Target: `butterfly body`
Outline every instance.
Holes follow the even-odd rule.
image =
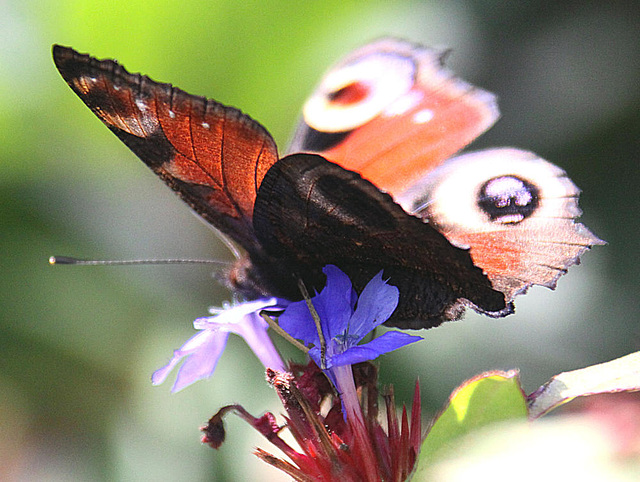
[[[229,286],[249,298],[274,295],[299,300],[298,279],[318,291],[325,282],[321,267],[333,263],[348,274],[359,291],[380,269],[400,291],[400,304],[388,324],[408,328],[426,328],[460,317],[466,305],[491,316],[503,316],[513,311],[512,298],[535,283],[553,287],[559,275],[590,246],[602,242],[577,222],[577,190],[561,169],[523,151],[499,149],[447,159],[488,128],[499,117],[494,96],[456,79],[442,68],[440,54],[402,41],[383,40],[362,48],[331,69],[303,109],[303,117],[287,155],[280,160],[275,142],[264,127],[238,110],[128,71],[112,60],[100,60],[54,45],[54,60],[63,77],[90,109],[139,157],[202,217],[244,249],[244,254],[224,278]],[[476,177],[463,175],[474,170]]]

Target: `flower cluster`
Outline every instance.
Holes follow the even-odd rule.
[[[286,425],[300,447],[300,452],[294,449],[279,436],[284,427],[278,425],[272,413],[253,418],[240,404],[223,407],[204,428],[203,441],[217,448],[224,441],[225,433],[222,421],[225,414],[233,412],[242,417],[289,457],[290,462],[279,459],[263,450],[256,451],[259,457],[289,474],[296,480],[334,480],[337,476],[346,481],[404,480],[413,467],[421,440],[420,399],[417,385],[410,423],[405,408],[399,423],[392,392],[386,395],[387,431],[383,429],[378,420],[377,371],[370,361],[383,354],[417,341],[422,337],[395,331],[387,332],[365,343],[361,343],[364,338],[391,316],[398,303],[398,289],[384,282],[381,271],[366,286],[358,297],[348,277],[335,266],[328,265],[324,269],[327,281],[324,289],[311,299],[293,303],[273,298],[244,303],[222,311],[215,316],[196,320],[193,326],[201,331],[176,351],[168,364],[154,373],[152,380],[155,385],[164,382],[170,372],[184,359],[172,391],[178,391],[198,380],[211,376],[225,347],[229,333],[235,333],[243,337],[267,369],[267,379],[276,391],[286,411]],[[285,365],[267,334],[268,324],[260,314],[283,312],[278,318],[279,326],[291,336],[311,347],[308,352],[311,359],[307,365]]]
[[[341,480],[345,482],[392,480],[401,481],[406,479],[414,466],[422,439],[419,386],[416,385],[410,418],[404,406],[399,420],[392,391],[384,396],[387,430],[383,429],[379,419],[378,406],[377,370],[369,361],[353,366],[355,385],[363,400],[364,416],[360,422],[342,416],[341,404],[331,384],[312,360],[308,365],[291,365],[288,372],[267,371],[267,379],[276,391],[286,410],[286,426],[300,449],[295,449],[280,436],[285,426],[279,426],[273,413],[267,413],[259,417],[253,417],[241,405],[231,405],[223,408],[213,416],[202,430],[204,434],[202,441],[217,449],[224,439],[223,417],[230,412],[234,412],[246,421],[286,455],[290,461],[280,459],[262,449],[256,449],[256,455],[269,464],[285,472],[295,480],[302,481],[319,480]]]
[[[502,427],[500,435],[508,432],[506,423],[516,432],[523,427],[526,438],[515,442],[512,449],[516,461],[520,453],[530,458],[535,438],[527,423],[576,397],[598,394],[640,390],[640,352],[599,365],[557,375],[528,397],[522,389],[517,370],[487,372],[467,380],[453,392],[447,405],[431,423],[427,435],[422,434],[420,388],[416,385],[410,417],[405,407],[398,415],[392,389],[382,394],[386,416],[381,418],[378,408],[377,368],[370,362],[380,355],[422,339],[402,332],[389,331],[363,344],[363,339],[390,317],[398,303],[398,290],[384,281],[380,272],[371,280],[358,296],[346,275],[333,265],[324,268],[327,279],[325,288],[312,298],[296,302],[273,298],[247,302],[215,312],[215,316],[198,319],[193,324],[200,331],[176,351],[168,364],[153,374],[153,384],[161,384],[182,361],[172,390],[176,391],[213,374],[231,332],[243,337],[265,367],[267,380],[276,392],[284,408],[284,423],[280,424],[273,412],[254,417],[240,404],[222,407],[203,428],[202,442],[218,449],[226,436],[223,420],[227,414],[234,413],[251,425],[287,458],[280,458],[263,449],[255,449],[258,457],[298,481],[387,481],[465,480],[472,478],[495,478],[497,465],[477,464],[464,471],[470,460],[462,460],[480,428]],[[310,359],[306,364],[287,363],[283,361],[268,335],[269,323],[275,317],[287,336],[303,341]],[[617,460],[640,462],[640,431],[624,421],[628,434],[624,442],[624,452],[612,445],[603,453],[611,459],[608,475],[618,472]],[[627,412],[616,407],[616,417],[609,417],[612,425],[635,417],[637,406],[631,403]],[[595,433],[592,442],[602,446],[602,433]],[[489,436],[478,441],[481,448],[491,440]],[[282,436],[286,430],[296,443]]]

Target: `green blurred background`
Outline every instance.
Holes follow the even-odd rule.
[[[61,80],[49,56],[53,42],[101,57],[115,57],[129,69],[238,107],[265,125],[281,145],[286,144],[303,100],[328,66],[352,49],[382,35],[393,35],[430,45],[453,48],[448,65],[464,79],[499,94],[503,119],[473,147],[514,146],[530,149],[564,167],[582,190],[583,221],[610,245],[588,252],[581,268],[572,268],[555,293],[539,287],[518,301],[518,314],[499,321],[468,314],[465,320],[427,332],[425,341],[385,357],[381,372],[384,383],[395,383],[398,400],[408,400],[415,378],[419,376],[427,411],[437,410],[458,382],[486,369],[520,367],[527,390],[532,391],[553,374],[614,358],[640,349],[638,287],[640,83],[639,19],[636,2],[450,1],[347,2],[79,0],[75,1],[3,0],[0,23],[0,167],[2,277],[0,283],[0,480],[283,480],[277,471],[264,467],[250,454],[253,446],[271,447],[237,419],[228,419],[228,443],[218,453],[199,443],[198,427],[222,405],[239,401],[253,414],[279,409],[274,393],[264,383],[260,365],[242,343],[232,340],[214,378],[172,396],[169,384],[153,388],[148,378],[192,332],[191,321],[230,296],[214,283],[208,267],[73,268],[48,266],[51,253],[96,258],[230,257],[213,234],[104,127]]]

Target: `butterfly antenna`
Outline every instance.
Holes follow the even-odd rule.
[[[298,285],[301,292],[316,326],[317,331],[319,336],[320,348],[321,360],[321,364],[320,368],[325,371],[326,367],[326,340],[322,331],[321,322],[319,315],[314,306],[304,283],[299,277],[298,280]]]
[[[218,230],[214,228],[213,231],[216,236],[229,250],[236,259],[241,259],[242,255],[237,246],[229,237]],[[209,224],[206,222],[205,220],[205,224]]]
[[[48,262],[52,265],[65,265],[88,266],[102,266],[125,265],[155,265],[178,264],[212,264],[220,266],[230,266],[231,263],[223,261],[204,259],[151,259],[129,260],[91,260],[62,256],[51,256]]]

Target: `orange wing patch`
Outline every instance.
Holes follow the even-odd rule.
[[[270,134],[259,124],[238,110],[199,96],[191,95],[168,84],[155,82],[148,77],[130,73],[113,60],[98,60],[65,47],[54,46],[54,60],[62,76],[81,99],[131,150],[171,187],[203,218],[250,250],[260,250],[252,228],[253,209],[258,188],[266,172],[278,159],[277,148]]]

